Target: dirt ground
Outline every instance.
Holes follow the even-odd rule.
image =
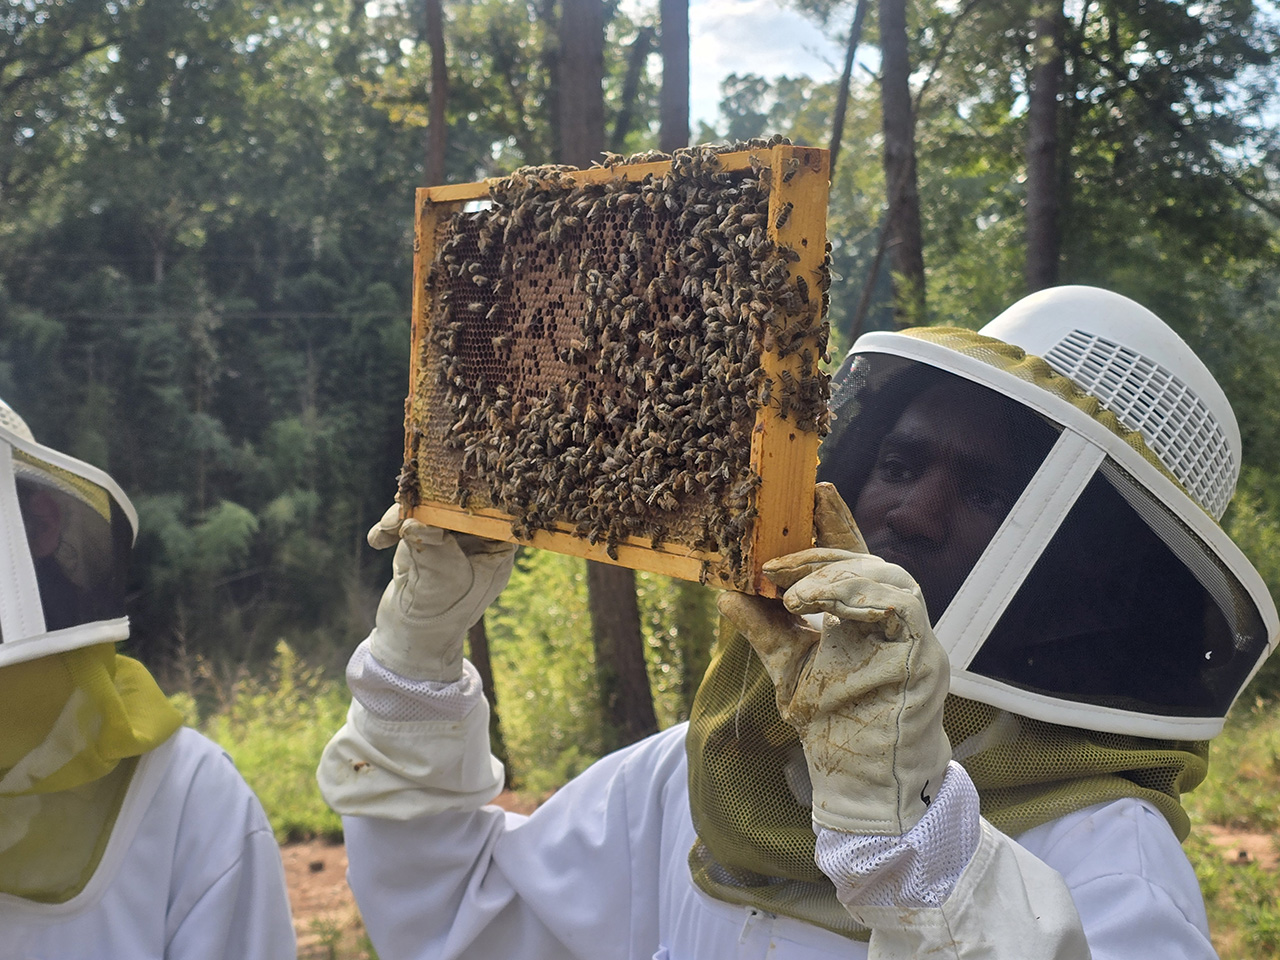
[[[321,841],[284,844],[282,851],[299,944],[299,957],[303,960],[355,960],[369,956],[362,923],[345,880],[347,861],[344,846]],[[1213,841],[1228,862],[1255,862],[1269,870],[1280,868],[1280,839],[1270,834],[1243,833],[1208,824],[1200,824],[1196,828]],[[528,813],[532,804],[523,804],[513,794],[502,794],[496,802],[503,807]]]
[[[1193,828],[1214,842],[1228,862],[1246,863],[1253,862],[1266,869],[1274,871],[1280,868],[1280,836],[1263,833],[1247,833],[1234,831],[1213,824],[1198,824]]]

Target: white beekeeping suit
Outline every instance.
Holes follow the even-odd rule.
[[[124,605],[127,570],[137,519],[127,497],[106,473],[37,443],[23,420],[0,400],[0,729],[0,959],[33,960],[60,958],[160,958],[186,960],[292,957],[297,953],[279,852],[261,806],[223,751],[182,722],[142,664],[116,653],[115,644],[130,633]]]
[[[1213,957],[1197,880],[1178,843],[1190,827],[1178,797],[1204,776],[1207,741],[1274,643],[1277,616],[1261,580],[1216,523],[1239,473],[1239,435],[1225,396],[1196,357],[1159,319],[1128,299],[1095,288],[1061,287],[1022,300],[979,334],[950,328],[874,334],[859,339],[836,383],[833,432],[824,444],[813,548],[768,562],[765,572],[785,591],[783,602],[723,593],[721,637],[688,722],[602,759],[527,818],[482,805],[501,789],[501,769],[487,751],[487,711],[474,670],[461,659],[461,636],[507,581],[512,548],[426,527],[391,510],[369,537],[376,547],[400,541],[374,633],[354,654],[347,674],[354,698],[347,723],[327,747],[318,775],[325,797],[344,816],[352,886],[380,956],[571,958],[1080,957]]]

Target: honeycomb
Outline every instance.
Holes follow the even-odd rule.
[[[775,140],[618,158],[587,171],[561,166],[529,167],[485,183],[420,192],[412,393],[406,406],[406,460],[400,483],[400,503],[440,525],[504,537],[647,568],[746,590],[758,590],[760,497],[772,468],[762,464],[763,420],[786,432],[801,462],[786,469],[797,488],[788,494],[810,504],[817,440],[827,429],[828,376],[818,366],[826,351],[825,153]],[[784,242],[798,208],[809,212],[800,244]],[[782,529],[800,546],[807,545],[804,521],[787,520]],[[470,528],[465,517],[500,518],[508,527]],[[665,553],[685,559],[677,569],[653,559]],[[620,560],[622,545],[644,547]]]

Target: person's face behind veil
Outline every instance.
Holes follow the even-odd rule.
[[[908,404],[879,445],[873,467],[851,508],[871,552],[906,569],[919,583],[932,618],[939,618],[1025,486],[1039,459],[1018,448],[1021,433],[1015,419],[1031,415],[1011,408],[1010,400],[962,380],[948,380],[929,387]]]

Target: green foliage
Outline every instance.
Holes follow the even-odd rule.
[[[646,642],[647,664],[659,727],[664,728],[688,719],[694,694],[709,662],[711,648],[714,644],[718,619],[714,591],[702,585],[645,572],[638,572],[636,578],[642,630]]]
[[[542,551],[521,549],[511,581],[487,615],[486,622],[503,733],[510,758],[509,781],[523,793],[537,798],[564,784],[604,752],[583,560]],[[687,719],[689,706],[708,659],[716,624],[714,593],[708,588],[645,572],[637,573],[637,592],[650,679],[660,728]]]
[[[1204,821],[1242,830],[1280,833],[1280,812],[1274,800],[1280,792],[1280,713],[1272,703],[1256,699],[1252,704],[1245,702],[1238,704],[1224,731],[1213,743],[1210,754],[1210,769],[1206,780],[1186,800],[1194,822]]]
[[[535,797],[557,788],[601,755],[603,747],[590,629],[584,566],[581,560],[544,551],[520,550],[510,583],[485,618],[503,730],[510,761],[509,782]]]
[[[1280,834],[1280,817],[1275,808],[1275,798],[1280,789],[1280,712],[1259,700],[1249,707],[1240,704],[1211,748],[1209,774],[1205,782],[1184,800],[1194,823],[1215,823],[1237,831]],[[1199,830],[1194,829],[1184,846],[1199,878],[1209,916],[1214,943],[1223,960],[1266,957],[1280,959],[1280,909],[1275,896],[1277,880],[1275,871],[1255,862],[1237,862],[1229,858]]]
[[[317,668],[303,664],[287,643],[279,642],[270,669],[261,676],[245,672],[223,693],[224,700],[203,724],[203,731],[229,753],[242,775],[261,800],[279,840],[309,837],[340,837],[341,819],[322,801],[315,779],[315,770],[324,745],[343,723],[350,699],[343,683],[325,678]],[[192,698],[190,693],[174,697],[179,708],[190,714]]]
[[[1193,832],[1184,847],[1197,873],[1205,900],[1213,942],[1221,960],[1255,960],[1280,957],[1280,912],[1275,899],[1276,874],[1254,862],[1234,863],[1224,861],[1223,852],[1205,837]]]

